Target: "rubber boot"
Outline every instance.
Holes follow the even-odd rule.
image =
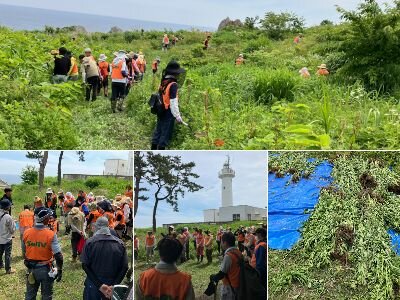
[[[156,144],[152,144],[151,146],[151,150],[157,150],[158,149],[158,145]]]

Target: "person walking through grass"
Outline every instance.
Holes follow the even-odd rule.
[[[260,275],[260,278],[262,283],[266,290],[267,290],[267,261],[268,249],[266,237],[267,235],[267,231],[263,228],[258,228],[255,232],[256,236],[256,240],[257,240],[253,255],[252,254],[250,265],[257,270]]]
[[[103,88],[104,93],[104,97],[108,97],[108,89],[109,79],[108,79],[110,72],[110,64],[106,61],[107,57],[105,54],[100,54],[99,58],[98,67],[99,65],[101,83],[100,84],[98,90],[99,95],[100,93],[101,88]]]
[[[221,247],[224,252],[224,256],[221,264],[220,271],[216,274],[210,276],[210,279],[216,283],[222,279],[223,284],[221,287],[221,300],[235,300],[240,286],[240,271],[239,260],[242,259],[242,255],[240,251],[236,248],[235,243],[235,238],[234,234],[230,232],[227,232],[222,235],[221,240]]]
[[[53,83],[56,84],[67,82],[68,78],[68,74],[70,70],[71,66],[71,62],[70,58],[67,54],[67,49],[63,47],[62,47],[58,49],[58,54],[55,56],[54,61],[53,79]]]
[[[157,115],[157,123],[153,135],[151,145],[151,150],[165,150],[169,144],[172,137],[175,122],[186,124],[182,120],[181,114],[179,109],[178,92],[179,87],[183,85],[185,78],[185,69],[180,67],[180,64],[174,61],[171,61],[164,70],[159,89],[164,107],[164,113]]]
[[[122,240],[112,235],[108,226],[108,221],[106,217],[100,217],[96,222],[96,231],[93,236],[86,241],[81,257],[82,267],[86,274],[85,285],[83,299],[85,300],[110,299],[112,295],[113,286],[121,283],[125,276],[128,270],[128,258],[125,246]]]
[[[188,300],[195,300],[195,295],[191,279],[191,275],[178,270],[176,263],[181,255],[183,248],[180,242],[176,239],[166,237],[158,242],[157,247],[159,253],[160,259],[159,263],[155,267],[145,271],[140,274],[135,287],[135,300],[153,299],[156,300],[165,299]]]
[[[68,76],[68,81],[77,81],[79,78],[79,70],[77,61],[71,51],[67,51],[67,53],[66,55],[70,58],[71,64],[70,71],[69,69]]]
[[[0,202],[0,268],[5,268],[6,274],[11,274],[15,272],[11,267],[12,244],[12,240],[16,229],[15,223],[10,214],[11,202],[7,199],[2,199]],[[5,258],[3,265],[3,253]]]
[[[79,56],[79,57],[81,64],[81,70],[83,83],[85,84],[86,88],[86,101],[91,101],[89,100],[95,101],[97,97],[97,92],[99,81],[99,70],[96,62],[91,55],[89,58],[82,55]]]
[[[43,300],[49,300],[53,299],[53,289],[54,281],[60,282],[62,279],[63,257],[58,239],[56,233],[48,228],[48,223],[53,211],[44,207],[35,208],[35,226],[26,230],[23,236],[25,256],[24,263],[28,270],[28,275],[26,278],[26,289],[25,300],[35,300],[40,287],[41,289],[41,295]],[[53,260],[55,260],[57,269],[53,268]],[[52,278],[50,275],[52,270]],[[41,247],[36,246],[41,244]]]
[[[34,226],[34,213],[30,210],[30,206],[28,205],[24,205],[24,209],[19,215],[19,227],[21,244],[22,252],[22,257],[26,256],[25,255],[23,244],[23,235],[26,230]]]
[[[123,103],[126,93],[126,87],[128,80],[128,70],[126,62],[126,55],[125,51],[120,50],[117,54],[113,61],[111,65],[112,92],[111,99],[111,109],[114,114],[118,108],[118,112],[123,110]]]

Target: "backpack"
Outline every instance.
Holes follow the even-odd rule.
[[[259,274],[257,270],[253,268],[247,263],[245,263],[243,258],[234,253],[231,253],[238,258],[240,270],[240,282],[238,291],[236,293],[234,292],[236,300],[267,300],[267,292],[261,282]]]
[[[149,103],[151,113],[156,115],[158,116],[162,116],[165,112],[166,111],[161,93],[159,92],[152,94],[148,102],[148,105]]]

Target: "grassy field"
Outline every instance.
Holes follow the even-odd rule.
[[[213,256],[213,260],[211,264],[208,264],[205,256],[202,263],[197,263],[196,253],[191,240],[190,245],[190,260],[182,264],[178,264],[178,269],[191,275],[196,297],[196,299],[213,299],[213,297],[207,297],[204,293],[208,285],[210,275],[218,273],[220,265],[221,259],[218,255],[217,246],[216,242],[214,240]],[[148,230],[152,228],[135,228],[135,233],[139,238],[140,242],[139,259],[135,261],[135,280],[137,280],[140,273],[153,266],[159,261],[159,257],[157,251],[155,252],[154,263],[152,264],[146,264],[146,257],[144,245],[145,237]],[[186,226],[188,227],[190,232],[193,233],[193,228],[196,227],[206,230],[210,230],[213,234],[215,240],[215,235],[220,225],[190,224],[183,224],[175,228],[177,230]],[[234,232],[241,225],[246,226],[257,226],[257,222],[240,221],[222,225],[224,228],[231,227]],[[158,242],[162,237],[161,232],[166,233],[166,229],[158,227],[156,237]]]
[[[342,54],[338,48],[350,36],[348,25],[310,27],[304,30],[304,37],[298,46],[293,43],[294,33],[286,34],[283,40],[272,40],[264,30],[240,28],[228,29],[212,33],[209,50],[203,51],[201,45],[207,33],[196,31],[167,32],[179,36],[178,44],[167,52],[162,52],[160,42],[164,31],[104,33],[77,33],[72,30],[62,30],[58,32],[24,32],[0,28],[0,148],[5,149],[105,149],[148,149],[156,118],[149,111],[148,100],[159,84],[160,74],[154,77],[151,73],[150,64],[158,55],[161,59],[161,71],[171,59],[178,60],[187,71],[186,82],[179,91],[181,112],[184,119],[191,127],[177,126],[170,148],[177,149],[397,149],[400,120],[399,88],[384,92],[377,89],[369,89],[354,76],[345,75],[340,72]],[[145,53],[149,68],[142,82],[135,84],[127,98],[125,112],[111,115],[109,101],[102,97],[92,104],[85,101],[81,82],[51,85],[52,59],[49,51],[62,45],[73,51],[75,55],[80,55],[85,47],[91,47],[95,56],[105,53],[110,60],[113,52],[119,49]],[[318,78],[315,74],[318,66],[325,62],[332,74],[327,78]],[[312,74],[310,79],[300,78],[298,71],[307,66]],[[242,52],[246,60],[246,65],[234,66],[234,60]],[[12,125],[7,122],[8,118],[14,119]]]
[[[72,255],[70,236],[64,236],[65,228],[63,224],[60,227],[60,232],[58,236],[61,246],[64,258],[63,277],[62,281],[58,283],[54,282],[54,299],[60,300],[81,299],[83,294],[85,274],[79,262],[71,263]],[[5,271],[1,269],[0,278],[1,293],[0,299],[7,299],[18,300],[23,299],[26,288],[26,268],[24,265],[21,250],[19,232],[17,231],[13,240],[12,261],[12,267],[17,272],[11,275],[5,275]],[[33,199],[35,195],[41,196],[45,194],[46,189],[38,190],[37,186],[23,185],[14,185],[13,198],[14,205],[12,209],[12,216],[17,221],[19,212],[23,209],[23,204],[33,204]],[[109,178],[101,180],[101,185],[93,190],[94,195],[104,195],[107,197],[113,197],[118,193],[122,193],[126,185],[131,182]],[[88,191],[84,184],[85,180],[76,180],[70,181],[64,180],[61,187],[65,192],[69,191],[76,195],[78,190],[82,189]],[[45,181],[45,186],[48,187],[52,186],[56,191],[58,191],[54,184],[55,178],[47,177]],[[129,257],[132,257],[132,242],[125,242]]]

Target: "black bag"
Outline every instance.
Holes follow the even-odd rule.
[[[258,271],[252,267],[247,263],[245,263],[243,257],[240,257],[234,253],[233,254],[237,257],[239,261],[240,273],[240,282],[239,289],[235,296],[235,299],[240,300],[263,300],[267,299],[267,292],[261,282],[260,276]]]
[[[150,98],[148,103],[150,107],[151,113],[156,115],[158,116],[162,116],[165,112],[166,110],[164,105],[162,96],[159,91],[156,93],[152,94]]]

